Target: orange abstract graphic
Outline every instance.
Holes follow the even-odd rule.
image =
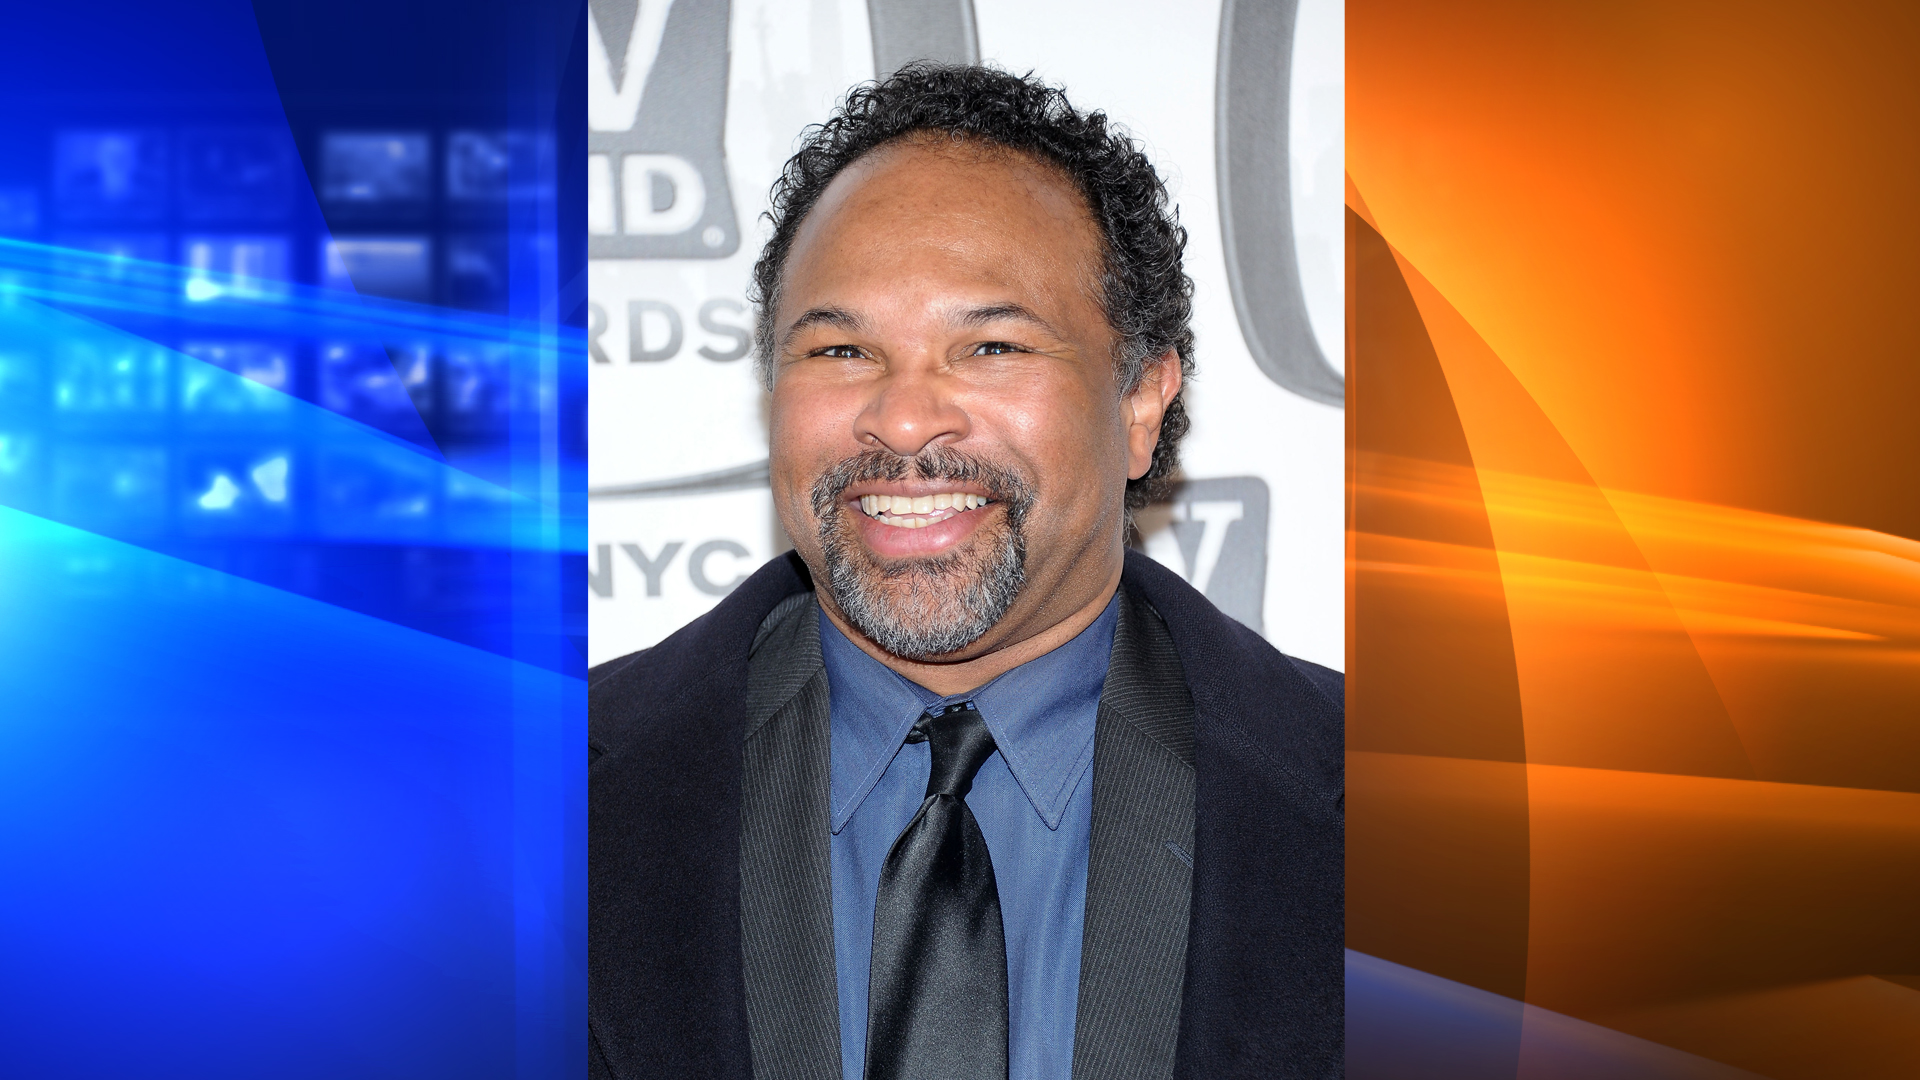
[[[1354,3],[1349,9],[1349,948],[1514,1008],[1477,1066],[1405,1072],[1369,1047],[1386,1005],[1349,1029],[1350,1075],[1920,1077],[1920,323],[1906,313],[1919,289],[1920,200],[1878,197],[1912,186],[1920,82],[1904,72],[1920,49],[1920,21],[1900,10]],[[1579,1064],[1578,1038],[1644,1064],[1606,1072]]]

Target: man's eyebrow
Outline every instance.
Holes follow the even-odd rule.
[[[855,333],[866,331],[865,321],[855,313],[836,307],[817,307],[804,312],[789,325],[782,338],[783,349],[791,345],[793,339],[805,330],[818,326],[832,327]]]
[[[1027,323],[1055,336],[1060,336],[1052,325],[1029,308],[1013,301],[966,309],[955,316],[951,321],[952,325],[961,328],[976,328],[990,323],[1008,320]]]

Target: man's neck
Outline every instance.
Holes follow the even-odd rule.
[[[829,619],[847,638],[867,654],[914,683],[944,697],[972,691],[1004,673],[1048,653],[1074,639],[1100,616],[1120,584],[1120,566],[1116,566],[1106,586],[1084,605],[1034,631],[1022,634],[1022,628],[1007,628],[1005,619],[985,636],[986,647],[975,655],[971,646],[963,658],[951,660],[919,661],[899,657],[881,648],[850,623],[823,589],[819,594],[820,605]]]

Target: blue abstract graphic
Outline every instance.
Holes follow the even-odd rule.
[[[572,1077],[583,1072],[584,960],[584,265],[584,5],[573,3],[212,2],[160,6],[113,1],[9,10],[0,42],[0,867],[0,1076]]]

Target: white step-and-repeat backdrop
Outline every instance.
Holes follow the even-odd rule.
[[[1104,110],[1142,141],[1167,180],[1190,236],[1186,268],[1194,280],[1198,374],[1187,392],[1194,426],[1182,448],[1186,483],[1175,501],[1140,515],[1144,549],[1287,653],[1344,669],[1343,10],[1341,0],[1157,0],[589,0],[589,288],[590,292],[589,662],[596,663],[654,643],[708,609],[757,566],[786,547],[766,487],[766,398],[752,375],[747,279],[764,235],[765,195],[804,126],[822,120],[848,87],[917,57],[988,62],[1063,85],[1077,106]]]

